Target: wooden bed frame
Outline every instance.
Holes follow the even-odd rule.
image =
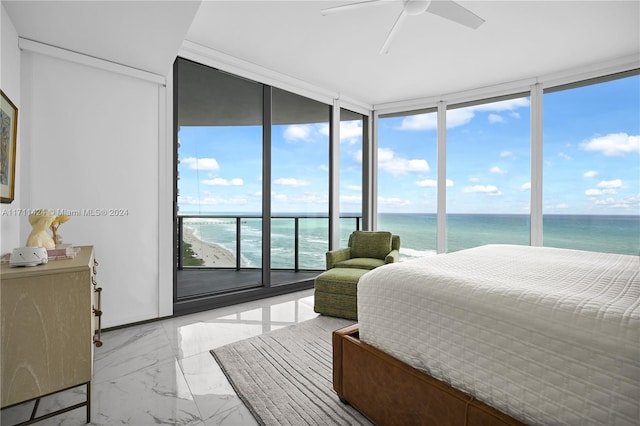
[[[359,340],[358,331],[358,323],[333,332],[333,386],[341,401],[351,405],[378,425],[460,425],[477,426],[500,425],[524,425],[521,422],[426,374]]]

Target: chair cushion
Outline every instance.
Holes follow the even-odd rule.
[[[391,250],[391,245],[392,235],[390,232],[380,231],[354,231],[350,237],[351,258],[372,258],[384,260],[386,256]]]
[[[370,270],[376,268],[385,264],[385,260],[378,259],[374,258],[354,258],[347,260],[334,263],[334,268],[350,268],[365,269]]]
[[[352,268],[333,268],[318,275],[315,280],[315,290],[327,293],[344,294],[346,295],[357,296],[357,284],[361,276],[368,272],[367,270]]]

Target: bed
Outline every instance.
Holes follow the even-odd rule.
[[[343,401],[350,403],[378,424],[532,424],[639,425],[640,419],[640,264],[638,256],[622,255],[540,247],[505,245],[488,245],[471,249],[383,266],[364,275],[358,284],[358,325],[334,332],[334,388]]]

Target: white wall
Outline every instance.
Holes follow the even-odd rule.
[[[94,245],[99,263],[97,281],[103,289],[103,328],[154,318],[171,313],[171,287],[164,284],[162,291],[160,282],[171,282],[172,277],[159,277],[159,270],[167,270],[159,261],[160,246],[159,221],[166,213],[159,213],[159,201],[169,198],[159,192],[168,171],[159,166],[159,160],[166,157],[166,139],[164,98],[166,88],[157,83],[39,53],[23,51],[21,64],[23,116],[22,126],[28,126],[21,138],[29,147],[29,155],[24,163],[20,177],[28,184],[23,193],[22,208],[46,208],[78,214],[59,228],[65,242],[80,245]],[[21,219],[21,233],[24,240],[30,229],[26,217]],[[170,265],[171,257],[163,259]],[[172,232],[170,226],[162,232]]]
[[[17,32],[6,11],[4,5],[0,5],[0,87],[3,91],[18,108],[18,126],[23,127],[20,86],[20,52],[18,46],[18,37]],[[21,219],[17,213],[22,206],[21,193],[21,180],[17,179],[15,188],[14,201],[9,204],[0,204],[0,254],[10,253],[13,248],[25,244],[21,240],[19,232]],[[20,128],[17,135],[17,145],[16,174],[22,169],[23,147],[21,137],[22,133]]]

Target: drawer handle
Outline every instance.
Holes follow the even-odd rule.
[[[101,320],[102,314],[103,312],[99,309],[95,309],[94,307],[93,312],[96,317],[97,317],[98,321],[98,327],[93,337],[93,343],[97,346],[95,347],[100,347],[102,346],[101,335]]]
[[[99,285],[98,284],[95,278],[96,277],[92,275],[91,278],[92,284],[95,286]]]
[[[101,309],[101,299],[102,287],[95,287],[96,283],[93,276],[92,279],[94,286],[94,292],[98,293],[97,298],[97,309],[95,306],[93,309],[93,314],[97,317],[98,321],[98,326],[93,337],[93,341],[96,347],[101,347],[103,343],[102,344],[101,337],[101,318],[103,313]]]

